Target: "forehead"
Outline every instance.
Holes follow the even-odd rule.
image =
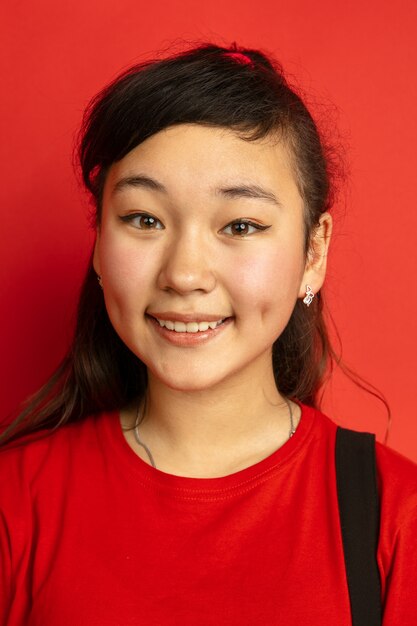
[[[213,189],[230,184],[248,184],[261,186],[275,191],[279,196],[286,195],[297,196],[298,191],[293,171],[290,152],[286,144],[275,136],[268,136],[260,140],[252,141],[246,140],[230,129],[191,124],[181,124],[163,130],[150,137],[137,146],[122,159],[111,166],[106,181],[106,187],[110,192],[116,188],[120,180],[130,176],[141,175],[148,176],[161,182],[169,194],[184,191],[192,191],[199,194],[212,193]]]

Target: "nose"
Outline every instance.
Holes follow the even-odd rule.
[[[187,232],[177,233],[165,250],[162,261],[158,279],[158,286],[162,289],[170,289],[182,294],[198,290],[209,292],[214,289],[216,282],[214,266],[215,262],[214,253],[208,242],[201,233],[188,229]]]

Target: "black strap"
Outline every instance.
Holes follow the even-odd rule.
[[[353,626],[381,626],[382,619],[380,575],[376,559],[379,531],[379,501],[377,487],[375,451],[375,435],[338,427],[336,435],[336,477],[340,517]]]

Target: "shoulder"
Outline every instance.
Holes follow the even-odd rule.
[[[378,442],[376,444],[376,459],[378,487],[381,504],[381,510],[394,521],[396,526],[400,526],[408,521],[411,517],[417,519],[417,464],[399,453]]]
[[[393,610],[398,611],[399,605],[414,615],[415,607],[415,591],[412,583],[417,577],[417,558],[415,548],[417,533],[417,465],[413,462],[399,453],[377,442],[376,447],[376,456],[377,476],[380,510],[380,521],[378,555],[378,562],[382,578],[382,589],[386,599],[387,612]],[[397,623],[398,613],[392,623]]]
[[[81,421],[63,425],[55,430],[43,430],[29,435],[0,449],[0,554],[3,547],[13,545],[13,551],[25,550],[26,541],[30,541],[32,529],[36,526],[41,518],[45,524],[50,519],[56,518],[66,507],[69,499],[87,495],[95,488],[93,484],[96,468],[104,465],[107,459],[107,450],[103,443],[102,428],[110,414],[104,414],[85,418]]]
[[[410,516],[417,515],[417,464],[404,456],[400,453],[377,441],[375,447],[377,482],[382,514],[393,522],[397,527]],[[317,409],[312,409],[308,407],[307,411],[314,412],[314,427],[317,431],[317,435],[327,442],[329,453],[333,456],[335,452],[335,439],[338,426],[337,421]]]
[[[102,419],[105,420],[107,414],[103,414],[86,418],[77,422],[69,423],[52,430],[44,429],[26,436],[21,439],[0,448],[0,505],[6,494],[14,494],[18,488],[34,490],[38,484],[49,481],[50,483],[66,474],[81,460],[93,455],[98,446],[99,430],[98,425]]]
[[[30,527],[41,514],[45,518],[64,508],[67,500],[73,494],[82,494],[94,488],[93,484],[96,468],[106,463],[108,455],[106,447],[106,438],[103,434],[109,421],[116,414],[104,413],[99,415],[91,416],[77,422],[65,424],[54,430],[45,429],[27,436],[0,449],[0,545],[5,537],[8,543],[11,537],[18,542],[30,534]]]
[[[396,482],[402,478],[409,478],[417,480],[417,463],[398,452],[381,443],[376,442],[376,454],[378,469],[381,476],[381,480],[387,480],[392,479]]]

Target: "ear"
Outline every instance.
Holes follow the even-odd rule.
[[[96,237],[93,254],[93,267],[95,271],[98,276],[101,276],[100,265],[99,251],[99,247],[100,235],[98,230],[97,232]]]
[[[327,265],[327,257],[332,231],[332,217],[327,211],[320,216],[319,224],[313,229],[310,240],[310,245],[307,256],[305,268],[300,286],[298,297],[304,298],[306,293],[306,285],[309,285],[314,293],[317,293],[321,288],[324,282]]]

